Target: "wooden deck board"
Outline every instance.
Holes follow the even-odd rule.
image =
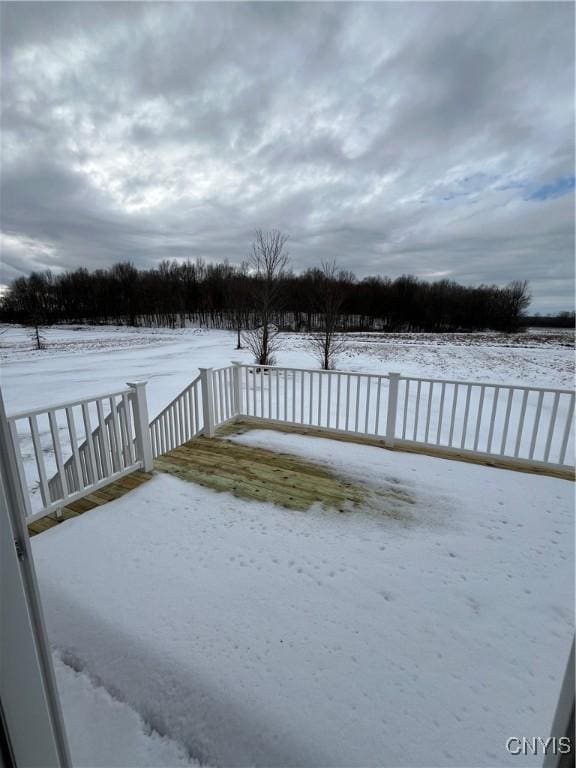
[[[301,425],[283,424],[270,421],[263,421],[247,418],[243,418],[226,424],[216,430],[216,436],[223,438],[253,430],[267,429],[273,431],[290,433],[377,447],[386,450],[403,453],[413,453],[455,461],[459,461],[513,471],[552,477],[574,481],[576,477],[575,469],[568,466],[564,469],[542,466],[531,467],[508,457],[501,459],[496,456],[488,458],[454,450],[444,449],[440,446],[424,445],[398,445],[391,448],[386,446],[383,438],[373,438],[351,433],[336,432],[326,429]]]
[[[256,429],[266,429],[373,446],[388,450],[381,439],[332,432],[312,427],[243,419],[225,425],[217,430],[215,438],[197,437],[155,460],[155,472],[163,472],[220,492],[228,492],[243,498],[265,501],[294,510],[306,510],[316,503],[342,511],[358,505],[366,498],[366,490],[335,475],[328,467],[292,455],[243,444],[227,439],[233,435]],[[59,519],[54,514],[30,524],[28,528],[32,537],[63,522],[125,495],[151,478],[153,474],[138,471],[124,477],[65,507]],[[399,446],[394,450],[420,454],[557,477],[564,479],[575,479],[573,470],[560,471],[513,466],[498,462],[497,458],[488,460],[464,454],[454,455],[432,447]],[[400,499],[405,504],[410,499]]]
[[[73,502],[62,509],[61,517],[57,518],[55,514],[42,518],[28,525],[29,536],[37,535],[96,507],[107,503],[126,494],[131,490],[141,485],[152,477],[152,473],[137,471],[120,479],[89,495]]]
[[[327,468],[293,456],[256,447],[247,446],[223,439],[210,439],[199,437],[166,454],[155,461],[155,469],[218,491],[227,491],[239,497],[270,502],[287,508],[305,510],[316,503],[342,510],[347,507],[359,504],[366,494],[363,489],[351,483],[344,482]]]

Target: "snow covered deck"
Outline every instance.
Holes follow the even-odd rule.
[[[231,424],[219,431],[219,439],[196,438],[157,458],[154,463],[154,471],[170,474],[188,482],[192,482],[219,491],[228,491],[238,497],[269,502],[290,509],[307,510],[314,504],[343,511],[357,506],[365,500],[366,493],[359,485],[343,481],[328,468],[290,455],[253,446],[246,446],[225,438],[256,426],[245,423]],[[149,480],[153,474],[137,470],[64,507],[59,516],[54,513],[30,523],[28,528],[31,535],[36,535],[95,508],[120,498]]]
[[[217,429],[215,438],[198,437],[157,458],[154,463],[154,469],[219,491],[227,491],[244,498],[267,501],[289,509],[307,509],[315,503],[342,510],[350,505],[358,505],[366,497],[361,487],[348,482],[343,482],[327,468],[275,451],[240,445],[228,438],[254,430],[264,430],[326,438],[326,432],[313,427],[275,424],[244,418],[228,423]],[[30,535],[36,535],[80,514],[119,498],[152,478],[152,473],[136,471],[64,507],[58,516],[54,513],[28,524]],[[500,466],[497,458],[486,459],[465,454],[457,457],[448,456],[439,448],[402,446],[398,450],[418,453],[488,466],[511,469],[510,464]],[[533,467],[520,463],[514,469],[518,471],[573,480],[574,470]],[[387,450],[382,440],[342,433],[329,435],[331,440],[375,447]]]
[[[101,691],[101,701],[121,702],[135,712],[144,729],[174,744],[178,753],[211,765],[353,766],[382,764],[403,766],[526,765],[532,760],[509,755],[504,746],[509,735],[548,734],[573,630],[573,483],[323,438],[260,429],[231,437],[245,460],[252,449],[257,470],[282,479],[262,458],[276,451],[287,468],[321,465],[345,487],[364,494],[344,506],[312,504],[306,511],[248,498],[245,484],[221,492],[162,473],[118,499],[33,538],[34,551],[51,638],[60,661],[59,680],[67,691],[70,667],[81,677],[83,689]],[[93,734],[89,745],[77,734],[78,764],[103,764]],[[249,470],[221,455],[218,473]],[[222,452],[233,451],[232,443],[204,440]],[[145,766],[144,747],[139,743],[138,763]],[[158,764],[157,752],[150,752],[148,764]],[[73,728],[81,727],[68,711]]]

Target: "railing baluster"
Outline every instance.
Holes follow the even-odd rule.
[[[303,424],[304,422],[304,385],[305,387],[304,380],[304,371],[300,371],[301,375],[300,400],[300,423]]]
[[[340,424],[340,416],[341,394],[341,380],[342,374],[338,372],[337,385],[337,394],[336,417],[336,428],[338,431]]]
[[[88,466],[90,469],[90,482],[95,483],[100,479],[97,468],[92,430],[91,420],[88,405],[87,403],[82,403],[82,411],[88,457]]]
[[[161,422],[162,421],[158,420],[154,422],[154,426],[156,438],[156,452],[154,458],[158,457],[162,453],[161,444]]]
[[[310,373],[310,386],[309,409],[309,425],[312,425],[313,405],[313,392],[314,386],[313,388],[314,373],[312,370]]]
[[[379,434],[379,426],[380,404],[381,400],[382,380],[379,378],[377,378],[377,397],[375,418],[374,427],[374,434],[377,435]]]
[[[421,392],[421,385],[422,381],[418,380],[417,387],[416,400],[416,404],[414,420],[413,436],[413,440],[416,441],[417,437],[418,422],[420,402]]]
[[[483,410],[483,406],[485,394],[485,386],[483,385],[481,386],[479,403],[476,429],[475,435],[474,446],[474,451],[478,450],[477,449],[479,440],[481,425]]]
[[[322,403],[323,381],[324,376],[323,373],[319,373],[318,378],[319,376],[319,388],[318,399],[317,420],[318,426],[321,426],[321,413]]]
[[[456,413],[458,396],[459,389],[459,385],[455,383],[453,391],[453,402],[451,416],[449,435],[449,439],[448,446],[452,448]]]
[[[121,465],[125,467],[129,465],[129,460],[127,450],[127,438],[125,426],[123,422],[123,417],[124,405],[121,398],[117,408],[118,424],[119,427],[118,432],[119,437],[118,444],[119,455],[122,457]]]
[[[78,449],[78,444],[73,411],[70,406],[65,409],[73,460],[74,472],[72,476],[75,478],[76,486],[73,491],[79,491],[84,487],[84,483]],[[69,483],[69,491],[71,487]]]
[[[364,433],[368,435],[369,417],[370,396],[371,382],[371,378],[369,375],[367,378],[367,392],[366,399],[365,418]]]
[[[97,399],[97,410],[100,429],[99,438],[100,453],[103,473],[103,477],[107,477],[111,474],[110,453],[107,436],[107,429],[103,411],[102,399]]]
[[[499,397],[500,387],[496,385],[494,392],[492,404],[492,408],[490,420],[490,424],[487,445],[487,452],[490,453],[491,449],[494,431],[496,414]]]
[[[354,430],[356,433],[358,432],[359,418],[360,390],[361,380],[361,375],[356,374],[354,378],[355,378],[356,388],[356,393],[355,416],[355,423]]]
[[[198,422],[196,418],[196,412],[194,408],[194,395],[196,391],[196,387],[191,387],[188,391],[188,412],[190,415],[190,437],[187,439],[191,440],[194,436],[198,430]]]
[[[537,403],[537,408],[533,428],[531,443],[530,442],[529,459],[531,460],[533,459],[537,438],[541,415],[544,392],[540,391]]]
[[[407,378],[406,382],[404,402],[403,423],[402,436],[403,441],[406,437],[407,425],[407,419],[409,398],[410,382]]]
[[[186,441],[185,423],[184,408],[184,398],[179,397],[177,404],[177,409],[178,431],[178,441],[180,445],[184,444]]]
[[[347,391],[346,398],[346,415],[345,428],[347,432],[349,429],[350,401],[350,388],[351,374],[346,374],[347,380],[347,388],[346,386]]]
[[[506,445],[508,436],[509,422],[510,422],[511,410],[514,392],[514,388],[510,387],[508,390],[508,396],[506,408],[505,419],[502,434],[502,438],[500,448],[500,455],[505,455]]]
[[[460,446],[461,449],[465,449],[465,445],[467,429],[471,396],[472,386],[471,384],[467,384],[467,391],[465,405],[465,409],[461,441]]]
[[[568,408],[568,412],[559,457],[559,464],[564,464],[570,434],[573,424],[575,405],[575,394],[570,394],[570,404]]]
[[[332,391],[332,381],[333,375],[331,371],[328,375],[328,383],[327,406],[327,422],[326,426],[331,429],[331,413]]]
[[[174,405],[172,405],[168,411],[169,442],[170,450],[173,450],[176,446],[176,430],[174,410]]]
[[[187,442],[191,439],[192,435],[191,417],[190,408],[191,401],[190,396],[190,389],[188,389],[183,393],[182,397],[183,401],[185,442]]]
[[[224,396],[225,416],[225,420],[230,419],[233,411],[231,400],[232,395],[233,391],[233,386],[230,374],[231,373],[229,367],[224,370]]]
[[[292,421],[296,423],[296,375],[294,371],[292,371]]]
[[[132,434],[132,418],[130,401],[127,394],[125,392],[122,396],[123,410],[123,415],[127,436],[127,443],[128,463],[132,464],[136,463],[135,449]]]
[[[202,414],[199,403],[199,382],[197,381],[194,387],[194,423],[195,427],[194,432],[195,435],[199,433],[203,427],[200,423],[200,418]]]
[[[276,418],[280,421],[280,372],[276,369]]]
[[[48,412],[49,424],[55,456],[57,468],[61,483],[62,489],[62,499],[64,500],[69,494],[68,485],[64,466],[58,428],[54,410],[49,410]]]
[[[441,442],[441,436],[443,424],[442,422],[443,418],[444,407],[446,386],[445,382],[442,382],[438,421],[436,442],[439,446]]]
[[[433,392],[433,382],[429,382],[429,391],[427,407],[427,414],[425,432],[424,442],[428,442],[431,417],[432,396]]]
[[[514,457],[518,458],[520,452],[521,444],[521,440],[524,427],[528,396],[529,396],[529,391],[525,390],[523,395],[520,415],[519,418],[517,432],[517,437],[515,446]]]
[[[218,374],[219,400],[220,407],[219,422],[217,423],[221,423],[226,420],[225,411],[224,390],[223,371],[219,369]]]
[[[31,433],[34,452],[37,466],[40,485],[40,490],[43,503],[45,506],[51,503],[45,466],[44,457],[40,440],[36,414],[28,418]]]
[[[109,400],[111,411],[112,438],[114,442],[114,447],[113,458],[115,459],[114,463],[117,467],[117,471],[119,471],[123,468],[122,453],[120,447],[118,417],[116,407],[116,402],[114,397],[110,397]]]
[[[260,401],[260,417],[263,418],[264,416],[264,376],[262,367],[259,367],[259,379],[260,383],[259,387],[260,395],[259,399]]]
[[[560,396],[559,393],[556,393],[554,399],[551,415],[550,417],[549,428],[545,446],[544,461],[548,462],[549,458],[552,440],[556,422],[557,415]]]
[[[162,455],[168,452],[167,442],[166,437],[166,428],[167,430],[166,421],[166,414],[163,414],[158,421],[160,429],[160,441],[161,453]]]
[[[268,380],[268,418],[273,420],[273,387],[272,382],[274,375],[274,371],[271,369],[269,369],[267,378]],[[264,413],[264,401],[263,378],[262,369],[260,372],[260,380],[261,414],[262,416]]]
[[[173,447],[176,448],[180,445],[180,425],[181,421],[179,417],[179,400],[176,400],[171,409],[172,413],[174,432],[174,443]]]

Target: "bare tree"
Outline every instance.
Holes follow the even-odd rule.
[[[248,326],[248,322],[251,305],[251,293],[250,278],[248,274],[248,263],[242,262],[239,268],[235,268],[233,274],[227,283],[226,292],[226,300],[231,313],[234,328],[237,335],[237,341],[236,350],[242,349],[242,331]]]
[[[43,333],[42,328],[41,320],[37,316],[32,319],[32,323],[29,329],[30,337],[37,350],[42,350],[46,348],[46,339]]]
[[[284,250],[288,237],[277,230],[265,232],[259,229],[256,233],[248,263],[253,276],[253,289],[252,300],[258,322],[257,327],[248,331],[244,335],[245,343],[253,354],[257,365],[273,365],[275,361],[274,354],[278,346],[278,329],[274,323],[275,313],[280,309],[280,278],[284,271],[288,262],[288,255]]]
[[[515,280],[508,284],[502,292],[503,324],[503,329],[508,332],[514,332],[518,331],[521,319],[531,302],[531,295],[529,291],[529,286],[527,281]]]
[[[320,269],[316,271],[315,278],[314,305],[316,312],[320,315],[321,328],[311,336],[310,346],[323,369],[329,370],[334,368],[337,355],[343,351],[345,345],[343,340],[337,333],[342,307],[345,297],[346,290],[345,286],[346,274],[338,272],[336,263],[322,262]]]

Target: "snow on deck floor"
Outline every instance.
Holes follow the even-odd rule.
[[[86,674],[76,671],[63,663],[55,653],[54,664],[62,708],[64,713],[72,762],[75,767],[116,766],[120,768],[158,768],[164,766],[191,768],[200,764],[190,759],[183,747],[152,731],[129,705],[116,700],[103,688],[95,685]]]
[[[327,462],[369,485],[399,487],[415,502],[388,515],[375,509],[341,514],[328,511],[291,512],[263,503],[251,503],[160,475],[127,496],[40,535],[33,542],[51,639],[64,660],[135,710],[154,731],[181,744],[193,758],[215,765],[306,766],[488,766],[537,764],[540,759],[507,755],[505,743],[509,736],[547,736],[573,631],[573,485],[569,482],[322,439],[260,431],[238,437],[242,442],[265,445]]]

